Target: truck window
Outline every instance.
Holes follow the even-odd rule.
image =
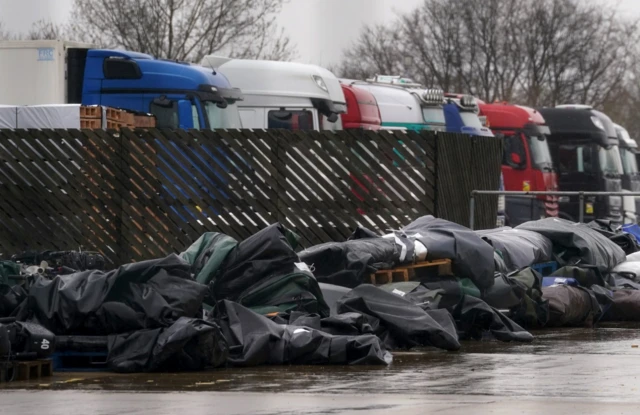
[[[282,111],[274,110],[268,112],[268,129],[277,129],[300,130],[309,131],[313,130],[313,112],[304,110],[296,111]]]
[[[627,149],[621,148],[620,151],[623,166],[623,170],[625,174],[629,174],[630,175],[638,173],[638,168],[637,164],[636,155]]]
[[[172,101],[171,106],[157,105],[152,102],[150,105],[150,112],[156,116],[157,120],[157,128],[167,128],[178,129],[179,127],[178,105],[176,101]],[[199,126],[199,123],[194,122],[194,126]]]
[[[515,168],[526,164],[526,153],[524,143],[519,135],[512,135],[510,136],[505,136],[505,148],[503,156],[503,165],[507,165]],[[520,166],[514,165],[511,154],[516,153],[520,158],[521,162]]]
[[[195,104],[192,104],[192,119],[193,125],[195,129],[200,129],[200,124],[199,119],[198,110]]]
[[[593,173],[598,171],[598,160],[593,147],[591,146],[559,146],[558,157],[560,173]]]

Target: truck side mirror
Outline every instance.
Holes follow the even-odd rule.
[[[153,99],[153,104],[164,108],[170,108],[174,105],[173,104],[174,101],[167,99],[167,97],[163,95],[161,96]]]
[[[194,126],[192,105],[190,100],[179,100],[178,105],[179,129],[190,129],[199,128],[199,126]],[[210,127],[215,128],[215,125]]]
[[[511,160],[516,166],[520,166],[522,163],[522,161],[520,155],[517,153],[511,153],[510,158],[511,156]]]
[[[327,117],[328,122],[333,123],[337,122],[338,120],[338,114],[334,113],[331,114],[331,115]]]

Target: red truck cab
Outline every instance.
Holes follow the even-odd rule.
[[[546,138],[550,133],[541,114],[533,108],[502,103],[480,104],[480,115],[485,116],[488,125],[495,134],[503,134],[505,147],[502,168],[504,179],[505,191],[558,191],[558,185],[557,176],[554,170],[551,156]],[[506,197],[506,212],[508,224],[514,226],[530,220],[535,220],[545,217],[558,217],[558,203],[557,196],[540,196],[536,198]]]
[[[373,94],[366,90],[359,88],[354,85],[342,84],[342,89],[346,100],[347,112],[342,114],[341,113],[343,129],[354,129],[379,130],[381,126],[381,116],[377,102]]]

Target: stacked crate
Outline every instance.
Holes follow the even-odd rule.
[[[134,119],[134,114],[123,110],[111,108],[106,108],[106,128],[108,129],[135,128]]]
[[[150,114],[135,114],[134,117],[134,124],[136,128],[156,128],[156,119],[154,115]]]
[[[156,128],[156,117],[152,114],[136,113],[110,107],[92,106],[80,106],[80,128],[85,129],[102,129],[102,128],[118,130],[122,128]],[[103,112],[106,120],[106,125],[103,125]]]
[[[98,129],[102,128],[102,106],[80,106],[80,129]]]

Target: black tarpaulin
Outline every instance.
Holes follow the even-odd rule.
[[[587,226],[597,231],[620,247],[625,253],[627,255],[637,252],[639,249],[635,237],[622,231],[619,227],[610,220],[598,219],[587,224]]]
[[[538,233],[520,229],[504,228],[478,231],[475,232],[496,249],[500,252],[508,271],[515,271],[532,265],[538,263],[553,261],[553,244],[549,239]]]
[[[555,254],[562,258],[565,262],[570,263],[580,262],[581,264],[597,266],[601,272],[607,272],[626,259],[625,253],[620,247],[597,231],[585,225],[557,218],[547,218],[536,221],[527,222],[517,227],[517,229],[529,230],[543,235],[550,239],[554,245]]]
[[[27,292],[21,285],[17,285],[11,286],[4,284],[0,284],[0,318],[5,317],[10,317],[13,313],[19,306],[27,297]]]
[[[40,324],[57,335],[70,334],[102,335],[115,334],[144,329],[168,327],[181,317],[194,317],[201,308],[202,303],[208,287],[190,279],[190,266],[176,255],[171,255],[165,258],[124,265],[110,272],[96,271],[85,271],[74,274],[58,276],[50,280],[40,277],[29,290],[27,300],[23,302],[18,311],[18,319],[22,321],[32,321]]]
[[[344,242],[331,242],[314,246],[299,253],[300,259],[314,269],[314,274],[319,282],[351,288],[354,288],[368,280],[370,274],[382,269],[392,268],[400,262],[401,249],[393,240],[377,237],[371,238],[351,240]]]
[[[337,314],[337,301],[346,295],[350,290],[349,288],[339,286],[330,284],[320,283],[319,286],[322,292],[325,301],[330,309],[330,314],[333,315]]]
[[[391,364],[392,355],[384,348],[379,338],[374,335],[336,336],[304,326],[281,325],[238,304],[226,300],[218,303],[214,311],[215,320],[219,322],[229,347],[228,363],[235,366],[245,366],[295,364],[337,364],[370,365]]]
[[[494,285],[481,296],[485,302],[496,309],[509,311],[508,316],[515,322],[525,328],[536,327],[542,327],[547,323],[549,311],[548,303],[542,297],[542,277],[534,270],[530,268],[526,268],[521,270],[513,272],[507,275],[497,274]]]
[[[494,260],[494,252],[493,248],[472,231],[466,227],[428,215],[418,219],[402,229],[405,234],[421,242],[428,250],[428,259],[451,259],[454,275],[460,278],[469,278],[482,290],[486,289],[493,284],[495,267]]]
[[[453,319],[449,313],[433,312],[428,312],[402,297],[371,285],[361,285],[353,290],[338,302],[337,309],[339,313],[358,313],[378,319],[380,323],[376,334],[387,341],[387,331],[389,336],[387,344],[400,348],[408,348],[418,346],[432,346],[448,350],[458,350],[460,346]]]
[[[385,289],[410,301],[426,311],[435,310],[446,311],[450,313],[454,320],[458,334],[461,339],[481,339],[485,332],[489,332],[498,340],[507,342],[512,341],[529,342],[533,340],[533,336],[512,320],[479,298],[466,294],[461,283],[451,278],[440,278],[442,279],[419,283],[395,283],[386,285]]]
[[[213,281],[213,294],[217,300],[225,299],[235,301],[248,289],[261,281],[277,275],[286,275],[294,272],[296,263],[300,261],[294,250],[297,236],[278,223],[265,228],[239,243],[227,256],[218,276]]]
[[[228,352],[226,342],[218,326],[213,322],[182,317],[166,329],[141,330],[126,334],[112,335],[108,337],[108,352],[107,363],[113,371],[128,373],[136,372],[179,371],[194,371],[217,367],[223,365],[226,361]]]

